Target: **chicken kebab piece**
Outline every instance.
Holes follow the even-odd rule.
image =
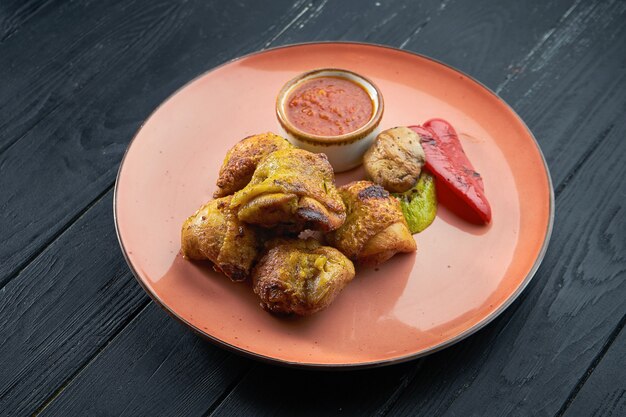
[[[215,269],[222,272],[234,281],[243,281],[248,277],[258,253],[258,239],[256,231],[252,227],[241,222],[230,208],[231,196],[213,200],[203,206],[193,215],[186,220],[182,227],[181,238],[182,253],[187,258],[197,260],[210,260],[214,265]]]
[[[334,174],[326,155],[313,153],[297,148],[276,150],[261,160],[247,186],[234,194],[231,203],[231,209],[236,210],[239,220],[244,222],[291,232],[296,232],[308,229],[326,232],[336,229],[344,222],[346,216],[345,207],[334,185]]]
[[[355,181],[339,188],[339,192],[346,206],[347,212],[347,217],[345,222],[340,228],[326,236],[329,243],[355,262],[368,266],[374,266],[384,262],[397,253],[416,251],[416,244],[409,230],[398,200],[390,195],[384,188],[369,181]]]
[[[310,315],[329,306],[346,285],[355,277],[355,271],[352,262],[336,249],[328,246],[322,246],[316,239],[294,239],[290,240],[278,239],[269,244],[269,250],[261,259],[252,274],[254,292],[261,298],[261,305],[264,309],[273,313],[282,314]]]
[[[270,132],[247,137],[236,144],[228,151],[221,167],[217,181],[217,185],[218,189],[214,192],[214,197],[217,198],[232,194],[246,186],[249,182],[257,166],[262,159],[269,154],[277,150],[291,148],[294,146],[286,139]]]

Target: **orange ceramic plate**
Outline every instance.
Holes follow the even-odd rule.
[[[510,107],[488,89],[459,71],[425,57],[381,46],[349,43],[317,43],[283,47],[246,56],[204,74],[174,94],[153,113],[134,138],[121,165],[116,185],[115,206],[117,232],[128,263],[142,286],[167,311],[203,335],[225,347],[263,359],[299,366],[336,367],[361,367],[393,363],[414,358],[444,348],[478,330],[504,310],[528,284],[546,250],[553,219],[553,190],[545,161],[530,131]],[[207,265],[183,260],[179,254],[180,229],[184,220],[211,197],[218,171],[226,151],[242,137],[266,131],[279,131],[275,113],[275,97],[283,84],[299,73],[321,67],[345,68],[360,73],[376,82],[384,96],[386,106],[381,128],[420,123],[432,117],[443,117],[455,126],[470,160],[482,175],[494,218],[488,227],[466,224],[441,206],[434,224],[416,237],[418,252],[397,256],[377,269],[357,269],[357,276],[329,308],[308,318],[278,318],[263,311],[249,285],[233,283]],[[358,169],[336,176],[339,184],[363,177],[363,170]]]

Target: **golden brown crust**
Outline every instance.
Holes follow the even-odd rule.
[[[279,314],[309,315],[326,308],[349,282],[354,278],[355,272],[352,262],[337,250],[327,246],[323,246],[317,241],[313,239],[302,240],[298,239],[279,239],[267,245],[269,249],[252,272],[254,292],[261,298],[261,306],[268,311]]]
[[[218,188],[214,193],[215,198],[221,197],[232,194],[246,186],[250,180],[260,160],[269,154],[277,150],[293,147],[286,139],[273,133],[268,132],[266,133],[250,136],[243,139],[232,147],[227,153],[223,163],[216,183]]]
[[[188,258],[198,260],[210,260],[217,268],[234,281],[241,281],[246,279],[249,275],[258,252],[258,238],[255,230],[250,226],[239,221],[235,213],[230,210],[231,195],[223,198],[213,200],[204,205],[193,215],[187,219],[183,225],[181,235],[181,246],[183,255]]]
[[[334,174],[326,155],[313,153],[297,148],[277,150],[261,161],[248,185],[233,196],[231,207],[237,210],[239,219],[245,222],[256,224],[266,227],[287,227],[294,231],[309,229],[327,231],[334,230],[342,224],[345,218],[345,208],[334,184]]]
[[[406,225],[400,222],[395,222],[371,238],[365,245],[358,256],[358,263],[365,266],[375,266],[385,262],[397,253],[406,252],[414,252],[416,249],[416,243]]]
[[[363,156],[364,167],[368,176],[377,184],[392,192],[402,192],[406,191],[415,185],[425,161],[425,154],[421,145],[420,136],[408,127],[397,127],[383,131],[379,134],[372,145]]]
[[[368,265],[375,265],[385,261],[398,252],[411,252],[416,250],[415,242],[409,231],[398,200],[390,196],[388,192],[380,186],[368,181],[355,181],[339,188],[339,192],[346,206],[347,214],[346,220],[340,228],[326,236],[328,242],[342,252],[353,261]]]

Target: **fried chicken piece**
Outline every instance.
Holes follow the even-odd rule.
[[[384,262],[399,252],[411,252],[416,251],[416,244],[409,230],[398,200],[391,196],[384,188],[369,181],[355,181],[339,188],[339,192],[347,208],[347,218],[342,227],[326,236],[329,243],[338,249],[353,261],[368,266],[374,266]]]
[[[251,180],[245,188],[235,193],[231,202],[231,208],[237,211],[239,220],[269,228],[276,227],[280,229],[295,232],[307,229],[326,231],[334,230],[342,224],[346,215],[344,205],[334,185],[334,174],[326,155],[313,153],[297,148],[277,150],[264,158],[257,167]]]
[[[261,298],[261,305],[264,309],[273,313],[282,314],[310,315],[329,306],[346,285],[355,277],[355,271],[352,262],[336,249],[328,246],[323,246],[317,241],[313,239],[302,240],[298,239],[292,240],[281,239],[270,245],[270,249],[261,259],[252,274],[254,292]]]
[[[425,163],[425,154],[421,144],[420,136],[408,127],[396,127],[384,131],[379,134],[372,145],[364,155],[364,167],[368,176],[377,184],[392,192],[405,192],[415,185]]]
[[[222,272],[234,281],[243,281],[248,277],[258,253],[258,239],[256,231],[250,226],[239,221],[235,213],[230,208],[231,195],[223,198],[215,199],[202,206],[198,211],[184,222],[181,233],[181,246],[183,255],[189,259],[202,260],[209,260],[214,263],[216,269]]]
[[[249,182],[260,160],[274,151],[294,147],[291,143],[284,138],[275,134],[270,132],[246,137],[236,144],[228,151],[224,160],[216,183],[218,188],[214,193],[213,197],[217,198],[232,194],[237,191],[245,187]]]

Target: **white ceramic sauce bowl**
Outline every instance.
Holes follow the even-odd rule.
[[[363,155],[379,132],[379,124],[382,118],[384,107],[382,94],[372,81],[354,72],[341,69],[327,68],[325,69],[318,69],[304,73],[287,82],[279,92],[276,103],[276,114],[282,130],[282,134],[296,146],[311,152],[326,154],[335,172],[342,172],[359,166],[362,162]],[[347,79],[361,86],[367,93],[372,101],[373,107],[372,116],[366,124],[351,132],[345,134],[333,136],[322,136],[313,134],[300,130],[288,119],[286,109],[288,99],[292,91],[304,82],[316,78],[329,76]]]

